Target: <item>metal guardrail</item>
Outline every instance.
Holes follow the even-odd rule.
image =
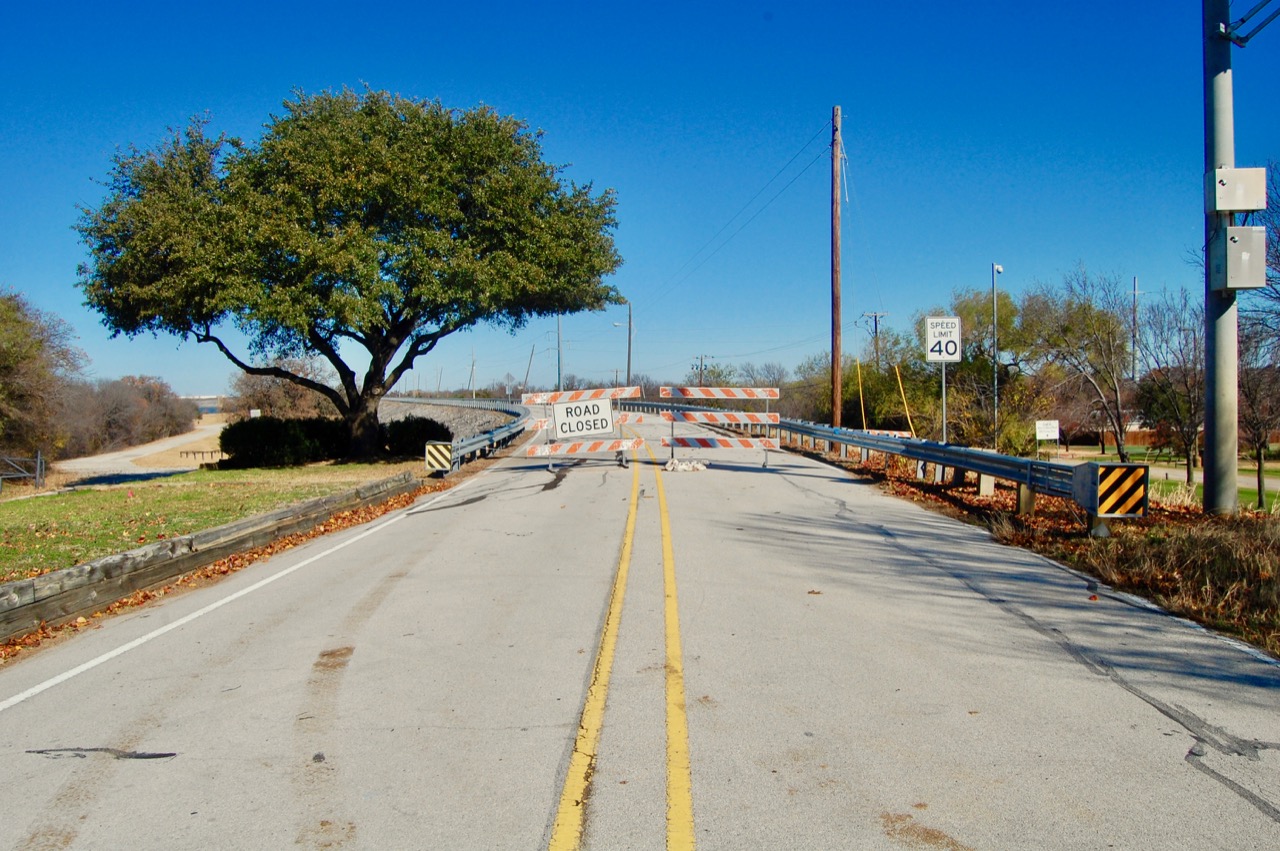
[[[874,451],[898,455],[919,461],[966,470],[1020,484],[1039,494],[1069,498],[1073,496],[1073,466],[998,454],[968,447],[961,447],[913,438],[898,438],[795,421],[783,420],[782,430],[834,443],[843,443]]]
[[[0,488],[2,488],[4,479],[18,479],[29,478],[33,480],[37,488],[43,487],[46,470],[46,463],[42,452],[37,451],[36,458],[19,458],[4,456],[0,456]]]
[[[452,469],[456,469],[463,463],[489,454],[495,449],[508,444],[525,429],[532,412],[526,407],[506,400],[490,399],[426,398],[406,397],[387,397],[387,401],[392,401],[400,403],[462,407],[497,411],[514,416],[514,420],[496,429],[454,441],[452,445]]]
[[[913,438],[901,438],[795,420],[783,419],[775,428],[782,435],[801,436],[831,444],[842,444],[868,450],[897,455],[923,462],[970,471],[1023,485],[1036,494],[1073,498],[1073,466],[1003,455],[967,447],[961,447]],[[625,409],[657,412],[663,410],[706,411],[710,408],[645,401],[627,401],[619,404]]]

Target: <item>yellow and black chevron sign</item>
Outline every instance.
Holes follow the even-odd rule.
[[[427,469],[433,471],[448,471],[452,469],[452,443],[445,443],[432,442],[426,444],[425,455]]]
[[[1099,464],[1097,476],[1097,516],[1106,517],[1145,516],[1148,505],[1148,467],[1144,465],[1115,465]]]

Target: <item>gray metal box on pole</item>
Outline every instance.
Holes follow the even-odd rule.
[[[1248,212],[1266,209],[1267,204],[1266,197],[1266,168],[1220,168],[1207,172],[1206,179],[1205,213],[1224,212]]]
[[[1259,226],[1235,227],[1226,228],[1226,252],[1227,264],[1225,285],[1228,290],[1263,288],[1266,284],[1267,258],[1267,236],[1265,227]]]

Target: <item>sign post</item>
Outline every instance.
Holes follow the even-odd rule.
[[[946,366],[947,362],[959,362],[962,348],[961,341],[961,327],[959,317],[926,317],[926,362],[940,362],[942,366],[942,442],[947,444]]]
[[[1035,424],[1037,441],[1037,454],[1039,454],[1039,444],[1043,441],[1052,441],[1056,444],[1060,441],[1059,420],[1037,420]]]

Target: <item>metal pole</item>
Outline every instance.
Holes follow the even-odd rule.
[[[1208,212],[1205,217],[1205,321],[1206,325],[1205,438],[1203,509],[1209,514],[1232,514],[1238,510],[1237,471],[1238,444],[1237,375],[1238,320],[1235,293],[1225,289],[1214,290],[1215,274],[1225,275],[1225,241],[1218,236],[1235,221],[1232,213]],[[1231,24],[1229,0],[1203,0],[1205,131],[1205,172],[1234,167],[1234,143],[1231,44],[1224,29]]]
[[[840,159],[841,111],[839,106],[834,106],[832,115],[831,225],[831,276],[832,298],[831,302],[832,368],[832,426],[838,428],[842,426],[842,385],[841,362],[842,357],[841,320],[842,313],[841,300],[841,249],[840,226]]]
[[[563,358],[562,332],[561,325],[561,317],[557,314],[557,391],[563,391],[562,356]]]
[[[992,352],[993,394],[993,446],[997,453],[999,449],[998,436],[998,317],[996,276],[1003,272],[1003,267],[998,264],[992,263],[991,270],[992,312],[992,331],[993,335]]]
[[[627,303],[628,311],[628,332],[627,355],[626,378],[626,386],[630,387],[632,379],[632,339],[633,335],[632,312],[632,306],[630,302]]]
[[[1131,372],[1131,380],[1137,382],[1138,354],[1138,297],[1139,293],[1138,286],[1138,280],[1136,276],[1133,279],[1132,318],[1131,351],[1131,357],[1132,361]]]
[[[942,444],[948,444],[947,419],[947,395],[946,372],[946,363],[943,361],[942,365]]]

